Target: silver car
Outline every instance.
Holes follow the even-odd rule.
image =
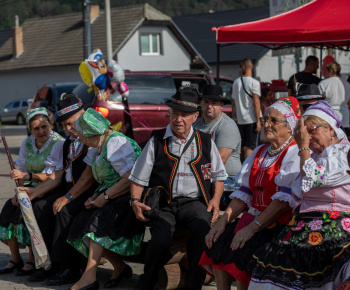
[[[21,125],[25,124],[26,120],[25,116],[28,108],[31,102],[32,101],[27,99],[25,100],[16,100],[11,102],[5,106],[3,110],[0,110],[0,120],[2,123],[9,122],[15,122],[19,125]]]

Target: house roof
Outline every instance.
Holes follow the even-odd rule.
[[[217,27],[236,24],[258,20],[269,17],[269,7],[254,7],[256,8],[239,9],[209,13],[190,15],[173,17],[172,19],[199,52],[204,59],[209,63],[216,63],[217,56],[216,39],[216,35],[215,31],[212,31],[212,27]],[[260,46],[252,45],[233,45],[221,47],[220,52],[220,62],[238,62],[245,58],[249,58],[257,60],[263,56],[269,49]]]
[[[23,40],[24,52],[17,58],[13,58],[12,39],[8,34],[12,30],[0,32],[0,71],[29,68],[50,67],[80,64],[85,58],[83,40],[84,35],[82,13],[75,13],[63,15],[28,19],[22,24],[23,34]],[[171,18],[147,4],[145,4],[111,9],[112,33],[112,44],[113,48],[118,47],[122,42],[137,25],[143,21],[166,21],[170,23]],[[99,48],[106,54],[105,11],[100,11],[98,16],[91,26],[92,34],[92,50]]]

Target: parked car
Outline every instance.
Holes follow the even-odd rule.
[[[16,100],[9,103],[5,106],[3,110],[0,111],[0,121],[3,123],[15,122],[19,125],[21,125],[25,124],[26,118],[25,120],[26,112],[31,102],[31,99],[25,99],[23,100]]]
[[[66,82],[68,83],[59,83],[47,84],[40,88],[36,92],[32,102],[28,109],[28,110],[33,108],[42,107],[47,108],[50,113],[50,116],[54,118],[57,112],[57,104],[60,98],[63,93],[68,93],[73,92],[71,91],[81,83],[77,82],[70,82],[72,83]],[[60,124],[54,123],[54,130],[61,134],[63,136],[65,136],[64,130]],[[30,134],[28,130],[28,135]]]
[[[214,84],[214,79],[208,73],[201,71],[154,72],[127,72],[125,74],[125,81],[129,89],[130,93],[126,103],[122,99],[118,92],[114,93],[108,101],[100,101],[95,98],[91,107],[98,111],[110,121],[112,125],[116,125],[120,129],[119,131],[132,138],[142,147],[146,144],[150,137],[152,130],[164,128],[169,122],[169,116],[168,107],[164,104],[176,91],[176,89],[183,85],[191,85],[197,88],[201,94],[207,84]],[[79,97],[83,98],[88,94],[86,85],[82,83],[75,90]],[[230,105],[224,106],[224,112],[230,116],[232,109]]]

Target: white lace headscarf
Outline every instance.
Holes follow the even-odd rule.
[[[295,113],[291,107],[291,106],[288,105],[287,102],[280,100],[278,100],[270,106],[269,105],[268,109],[273,108],[277,110],[282,113],[282,114],[286,119],[287,122],[292,130],[292,135],[294,132],[294,130],[296,126],[298,119]]]

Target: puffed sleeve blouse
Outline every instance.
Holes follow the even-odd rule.
[[[293,207],[296,201],[293,197],[293,195],[286,192],[286,188],[291,189],[294,181],[296,180],[300,173],[300,159],[298,155],[298,149],[297,145],[292,145],[286,150],[288,150],[282,161],[280,172],[276,176],[274,180],[278,188],[283,188],[283,191],[278,191],[272,196],[272,200],[276,200],[275,199],[283,201],[288,202],[291,207]],[[236,177],[237,182],[241,185],[241,188],[249,188],[249,182],[250,172],[256,155],[261,145],[254,150],[244,162],[241,170]],[[245,202],[249,207],[252,206],[252,195],[245,192],[239,189],[235,191],[230,195],[231,199],[235,197]],[[267,167],[275,161],[279,155],[274,156],[270,158],[267,153],[266,156],[262,163],[262,167]],[[265,156],[265,152],[263,152],[262,156]],[[267,151],[269,147],[264,150]]]

